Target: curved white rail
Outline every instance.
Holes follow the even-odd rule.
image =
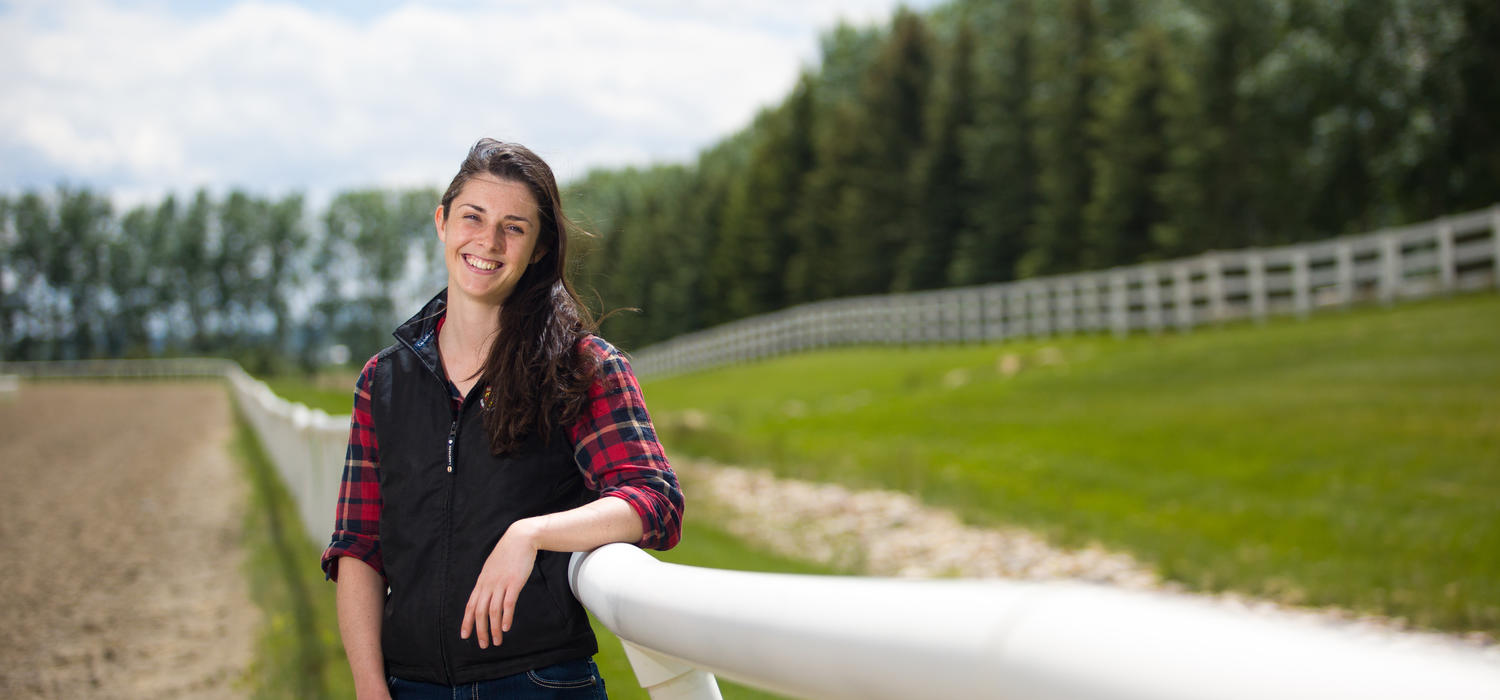
[[[718,697],[677,691],[671,683],[673,673],[708,672],[774,691],[807,698],[974,698],[1183,700],[1293,698],[1444,698],[1450,700],[1500,698],[1500,663],[1480,651],[1423,640],[1397,644],[1314,623],[1236,612],[1202,600],[1083,584],[881,579],[734,572],[666,564],[629,545],[612,545],[574,556],[570,577],[574,592],[608,629],[647,652],[648,672],[642,674],[639,651],[631,657],[653,697]],[[700,684],[687,673],[683,685]]]

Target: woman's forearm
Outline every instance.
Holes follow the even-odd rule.
[[[523,530],[523,534],[535,549],[564,552],[588,551],[613,542],[638,542],[644,533],[640,516],[628,502],[620,498],[605,497],[571,510],[524,519],[511,526]]]
[[[337,608],[340,631],[354,680],[357,698],[389,698],[381,646],[381,629],[385,599],[385,585],[380,574],[363,561],[352,557],[342,557],[339,562],[337,589]]]

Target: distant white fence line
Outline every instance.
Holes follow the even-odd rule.
[[[1187,330],[1199,325],[1294,314],[1371,302],[1391,303],[1459,291],[1500,287],[1500,206],[1408,226],[1302,244],[1209,253],[1181,259],[981,286],[836,299],[809,303],[680,336],[631,353],[638,374],[661,376],[744,362],[809,349],[855,344],[908,344],[976,342],[1106,331],[1121,335],[1136,331]]]

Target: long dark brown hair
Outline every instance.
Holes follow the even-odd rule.
[[[559,190],[550,167],[532,151],[521,145],[483,138],[473,146],[441,199],[445,224],[453,200],[471,178],[484,173],[527,186],[538,205],[540,224],[536,246],[545,251],[540,260],[530,264],[500,309],[500,329],[481,370],[481,381],[486,388],[485,425],[495,455],[515,451],[531,438],[551,439],[555,431],[578,420],[587,406],[588,391],[599,369],[594,353],[578,342],[595,328],[594,320],[567,279],[567,238],[572,225],[564,215]]]

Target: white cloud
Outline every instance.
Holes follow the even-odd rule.
[[[0,189],[44,186],[61,179],[134,194],[200,186],[244,186],[263,191],[326,190],[365,185],[442,185],[468,145],[482,134],[520,141],[546,156],[564,180],[591,167],[683,159],[747,123],[755,111],[786,94],[800,66],[816,58],[817,36],[840,17],[866,23],[888,16],[892,0],[817,0],[757,3],[699,0],[497,2],[479,9],[410,3],[366,18],[277,2],[243,2],[218,10],[176,15],[158,1],[119,5],[72,0],[62,3],[15,3],[0,12],[0,155]]]

